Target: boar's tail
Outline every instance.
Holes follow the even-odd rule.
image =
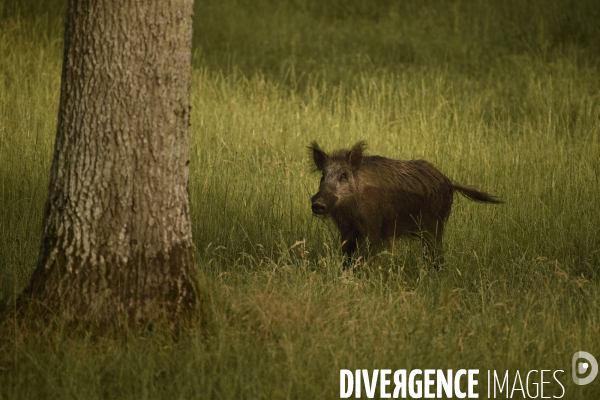
[[[499,199],[484,192],[480,191],[475,188],[470,186],[465,186],[453,184],[454,190],[458,190],[462,194],[474,201],[490,203],[499,204],[503,203],[503,201]]]

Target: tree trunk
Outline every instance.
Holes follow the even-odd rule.
[[[39,260],[30,284],[23,294],[55,315],[75,321],[122,326],[163,317],[175,321],[194,312],[197,302],[196,277],[194,271],[188,188],[188,140],[190,113],[189,93],[191,77],[192,0],[70,0],[67,13],[64,59],[56,142],[45,211]]]

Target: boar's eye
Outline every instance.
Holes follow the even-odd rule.
[[[348,173],[344,172],[340,175],[340,181],[343,180],[347,179],[347,174]]]

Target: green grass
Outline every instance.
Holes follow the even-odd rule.
[[[198,275],[204,301],[204,320],[187,339],[178,342],[160,333],[125,341],[71,337],[59,329],[40,332],[21,326],[4,327],[0,341],[0,398],[197,398],[218,399],[339,398],[339,369],[480,368],[480,398],[486,398],[486,371],[564,369],[560,378],[568,399],[590,399],[600,395],[600,381],[579,388],[571,381],[571,356],[581,349],[600,357],[600,206],[600,94],[598,10],[594,2],[545,1],[463,2],[322,1],[196,1],[192,106],[190,193]],[[28,280],[37,257],[56,123],[61,68],[63,3],[15,4],[0,4],[0,301],[10,307]],[[309,201],[319,182],[304,148],[314,138],[326,149],[346,147],[361,139],[368,140],[370,153],[405,159],[427,158],[456,182],[475,185],[506,200],[502,206],[482,205],[457,197],[446,233],[447,270],[438,273],[422,265],[420,242],[400,240],[354,272],[342,272],[339,238],[333,223],[311,216]]]

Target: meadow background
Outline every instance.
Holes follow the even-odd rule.
[[[202,321],[186,340],[178,341],[159,332],[125,341],[71,336],[59,330],[39,331],[16,325],[3,330],[0,340],[0,399],[84,398],[317,399],[339,398],[339,369],[480,369],[480,398],[486,398],[487,369],[512,374],[537,369],[565,370],[558,375],[569,400],[600,397],[600,379],[580,388],[571,381],[571,356],[581,349],[600,357],[600,139],[600,6],[593,0],[484,1],[414,0],[195,0],[190,189],[197,269],[203,298]],[[0,304],[9,308],[28,281],[37,258],[58,110],[65,0],[5,1],[0,2]],[[314,138],[327,150],[367,140],[370,153],[405,159],[426,158],[457,183],[471,184],[504,198],[504,206],[482,205],[457,197],[445,237],[447,268],[440,273],[423,266],[419,241],[398,241],[352,272],[342,272],[339,237],[332,222],[311,216],[309,199],[319,185],[305,147]],[[561,395],[561,387],[550,383],[543,395]]]

